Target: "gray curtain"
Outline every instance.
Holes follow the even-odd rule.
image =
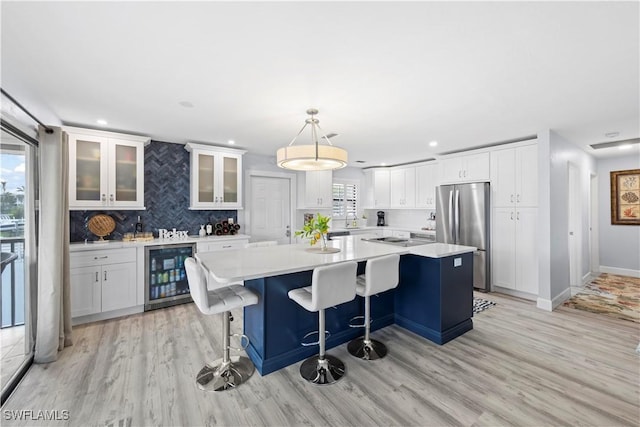
[[[68,136],[59,128],[53,128],[54,132],[49,135],[40,128],[40,163],[39,167],[40,193],[38,264],[37,322],[34,361],[38,363],[47,363],[55,361],[60,350],[72,344],[69,269],[69,223],[68,200]]]

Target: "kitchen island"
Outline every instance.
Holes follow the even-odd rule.
[[[300,244],[240,249],[217,253],[198,253],[196,257],[218,282],[229,283],[244,280],[246,286],[259,295],[259,303],[244,308],[244,332],[251,341],[246,351],[260,373],[264,375],[305,359],[318,351],[315,346],[303,347],[301,343],[305,335],[317,329],[317,315],[306,311],[288,298],[288,290],[310,285],[312,272],[315,267],[346,261],[358,261],[358,274],[363,274],[367,259],[395,253],[401,255],[400,268],[400,282],[398,287],[371,299],[372,331],[395,323],[436,343],[443,344],[472,329],[473,283],[473,247],[437,243],[409,248],[364,241],[357,236],[350,236],[328,242],[330,247],[339,248],[341,252],[324,254],[308,252],[309,244]],[[364,314],[363,299],[357,297],[352,301],[326,311],[326,327],[331,333],[326,342],[326,348],[334,347],[361,335],[363,330],[348,326],[352,318]]]

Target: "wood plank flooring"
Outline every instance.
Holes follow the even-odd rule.
[[[312,386],[299,377],[299,363],[263,377],[258,374],[235,390],[222,393],[205,393],[196,388],[194,378],[204,361],[221,357],[221,317],[200,315],[193,303],[74,328],[75,345],[64,350],[56,364],[34,365],[2,409],[2,425],[143,426],[331,425],[472,426],[538,426],[551,425],[640,426],[640,355],[634,351],[640,339],[640,325],[565,307],[550,313],[536,309],[534,303],[498,294],[478,295],[498,304],[474,316],[474,330],[441,347],[394,325],[371,335],[389,345],[388,357],[371,363],[354,359],[346,352],[346,344],[329,351],[347,364],[347,376],[337,384],[321,387]],[[68,410],[70,420],[42,421],[7,419],[7,410]],[[241,311],[236,311],[232,329],[238,333],[242,326]]]

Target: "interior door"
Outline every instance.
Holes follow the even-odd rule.
[[[569,271],[569,276],[570,286],[581,286],[581,261],[580,257],[582,216],[581,218],[581,193],[579,177],[579,170],[577,166],[568,162],[568,233]]]
[[[252,241],[259,241],[274,240],[281,244],[289,244],[291,241],[290,184],[290,180],[286,178],[255,176],[251,176],[251,206],[250,210],[251,220],[251,228],[250,233]]]

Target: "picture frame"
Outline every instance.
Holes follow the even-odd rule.
[[[611,201],[611,225],[640,225],[640,169],[632,169],[632,170],[610,171]]]

